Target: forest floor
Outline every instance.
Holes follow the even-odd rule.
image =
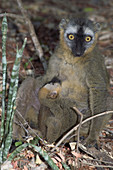
[[[44,57],[48,63],[48,61],[54,50],[57,45],[59,38],[59,33],[58,26],[61,19],[68,16],[75,15],[79,12],[85,12],[88,17],[93,20],[100,23],[102,28],[99,35],[99,39],[98,44],[99,48],[105,59],[105,62],[110,78],[111,93],[113,94],[113,1],[109,0],[106,5],[103,0],[101,4],[96,4],[91,2],[87,0],[85,1],[79,0],[79,2],[76,0],[64,0],[60,1],[50,0],[23,0],[23,6],[27,11],[29,17],[35,29],[38,38],[44,53]],[[19,7],[16,0],[2,0],[0,10],[0,27],[1,29],[2,19],[1,14],[6,12],[12,14],[17,14],[20,18],[15,17],[13,18],[9,16],[8,19],[8,25],[7,48],[7,62],[8,66],[7,71],[8,78],[7,79],[7,91],[9,87],[12,67],[14,63],[15,59],[16,51],[16,45],[21,46],[25,37],[27,37],[27,44],[24,50],[24,53],[21,61],[19,83],[21,83],[28,76],[32,76],[36,77],[44,74],[44,70],[42,64],[39,59],[37,54],[29,32],[28,26],[26,25],[25,20],[21,19],[22,15]],[[99,151],[92,147],[88,153],[83,149],[78,154],[75,149],[73,150],[72,146],[61,146],[56,149],[52,154],[52,158],[59,168],[59,169],[63,170],[62,161],[66,162],[71,168],[71,169],[75,169],[75,165],[79,170],[86,169],[92,170],[99,169],[113,169],[113,119],[111,119],[107,125],[105,129],[103,129],[100,135],[100,141],[101,150]],[[11,162],[11,167],[18,170],[25,169],[23,170],[32,169],[51,169],[48,165],[39,155],[35,153],[31,150],[25,149],[22,153]],[[0,62],[0,93],[2,90],[2,63]],[[43,144],[39,144],[49,153],[51,152],[52,145],[47,147],[43,146]],[[2,57],[2,52],[1,48],[2,44],[2,35],[0,30],[0,55]],[[1,105],[0,107],[0,113],[1,111]],[[10,166],[8,165],[6,169]],[[2,58],[0,57],[0,61]],[[75,146],[75,142],[73,145]]]

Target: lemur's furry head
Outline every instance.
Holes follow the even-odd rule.
[[[71,51],[75,57],[79,57],[82,56],[88,52],[90,52],[94,47],[96,43],[97,37],[97,32],[98,32],[100,28],[99,29],[99,25],[97,22],[96,24],[92,22],[92,21],[85,18],[76,18],[78,19],[72,18],[74,19],[62,19],[62,20],[59,26],[60,28],[60,34],[61,41],[65,41],[64,42]]]

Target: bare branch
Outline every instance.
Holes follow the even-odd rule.
[[[65,135],[62,137],[60,141],[56,144],[55,148],[52,149],[53,152],[56,148],[57,147],[68,137],[72,132],[73,134],[73,131],[76,131],[79,126],[79,124],[77,125],[73,128]],[[90,117],[85,120],[81,123],[81,125],[87,122],[88,121],[89,121],[97,117],[98,117],[108,114],[113,114],[113,111],[108,111],[101,113]]]
[[[97,165],[89,163],[87,163],[81,160],[81,163],[87,165],[95,167],[108,168],[113,168],[113,166],[109,165]]]
[[[0,14],[0,17],[5,17],[3,16],[11,17],[17,19],[21,21],[24,21],[24,18],[16,14],[8,13],[2,13],[4,14]]]
[[[79,144],[80,136],[80,131],[82,123],[83,118],[83,114],[75,107],[72,108],[78,113],[76,114],[80,115],[80,121],[77,134],[77,152],[79,152],[78,148]]]
[[[27,11],[23,8],[22,1],[21,0],[17,0],[18,5],[20,9],[25,21],[29,28],[30,35],[34,44],[37,54],[38,53],[40,60],[41,61],[45,71],[47,67],[47,65],[46,61],[43,56],[43,54],[44,56],[42,48],[37,37],[33,26],[27,14]]]
[[[28,130],[29,129],[41,140],[44,145],[46,145],[46,144],[42,138],[32,129],[28,123],[17,109],[16,110],[17,114],[22,118],[25,123],[23,125],[19,120],[19,124],[18,123],[17,121],[18,126],[20,123],[21,127],[27,132],[29,131],[23,126],[27,125],[28,126]]]

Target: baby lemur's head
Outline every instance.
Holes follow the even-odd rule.
[[[91,51],[94,47],[96,43],[97,37],[97,32],[98,32],[100,28],[99,29],[99,24],[96,23],[96,24],[92,22],[92,21],[85,18],[76,18],[78,19],[72,18],[74,19],[62,19],[61,23],[60,24],[60,40],[62,45],[64,44],[65,47],[69,48],[75,57],[79,57],[82,56],[87,53]]]

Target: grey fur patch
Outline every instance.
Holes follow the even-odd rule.
[[[76,34],[78,30],[78,26],[71,26],[67,27],[67,28],[65,32],[65,36],[67,34],[73,33]]]
[[[94,33],[91,29],[87,27],[83,27],[84,33],[85,35],[89,35],[93,37],[92,38],[94,37]]]

